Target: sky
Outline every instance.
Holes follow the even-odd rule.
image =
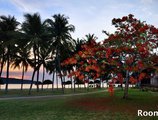
[[[123,16],[127,16],[129,14],[133,14],[136,18],[141,20],[142,21],[146,21],[146,23],[151,24],[157,27],[158,27],[158,13],[157,15],[158,7],[158,0],[0,0],[0,15],[14,15],[19,22],[25,21],[23,15],[27,13],[36,13],[36,12],[40,13],[42,20],[49,18],[55,14],[59,14],[57,13],[63,14],[68,17],[69,17],[69,23],[74,25],[76,29],[74,33],[72,34],[73,38],[84,38],[85,35],[89,33],[92,34],[94,33],[98,38],[98,41],[103,41],[106,37],[102,32],[102,30],[105,30],[111,33],[113,33],[115,29],[111,24],[111,20],[114,18],[119,18]],[[14,70],[11,74],[16,75],[13,73],[17,74],[18,70]],[[28,75],[27,79],[28,77],[29,79],[29,73]]]
[[[17,19],[18,21],[22,22],[24,19],[23,15],[26,13],[33,13],[37,12],[40,13],[41,17],[43,20],[49,18],[51,18],[52,15],[60,13],[60,14],[64,14],[69,17],[69,23],[75,25],[76,29],[74,33],[72,34],[74,38],[83,38],[86,34],[90,33],[93,34],[93,33],[98,37],[98,41],[99,41],[103,40],[106,36],[102,33],[102,30],[105,30],[109,32],[114,32],[115,28],[111,25],[111,21],[113,18],[117,18],[131,14],[135,15],[135,17],[150,24],[154,25],[158,27],[158,13],[157,15],[158,7],[158,0],[0,0],[0,15],[14,15]]]

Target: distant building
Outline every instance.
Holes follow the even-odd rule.
[[[150,79],[150,84],[153,85],[158,86],[158,75],[155,75],[154,77]]]
[[[157,66],[153,68],[148,68],[143,70],[142,72],[146,73],[149,77],[145,78],[146,79],[141,80],[141,84],[143,85],[147,85],[158,86],[158,75],[155,70],[156,68],[157,70]],[[152,76],[154,77],[151,77]]]

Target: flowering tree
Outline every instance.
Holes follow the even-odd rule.
[[[154,26],[148,25],[146,23],[136,19],[133,15],[129,15],[121,18],[115,19],[115,17],[112,21],[113,24],[117,29],[115,33],[108,36],[110,37],[104,41],[104,45],[110,49],[106,53],[107,58],[109,59],[109,63],[111,64],[115,64],[117,68],[119,73],[116,75],[119,81],[122,82],[123,76],[120,71],[126,71],[125,82],[125,89],[124,96],[122,97],[127,98],[128,96],[128,85],[129,81],[133,83],[137,83],[145,77],[146,77],[145,73],[142,73],[142,70],[148,67],[153,65],[152,59],[151,59],[154,53],[154,49],[156,49],[158,44],[158,30]],[[132,76],[132,74],[137,72],[139,74],[136,76]]]
[[[95,79],[101,76],[102,73],[103,75],[103,69],[105,68],[104,66],[100,67],[102,65],[101,58],[105,59],[104,53],[105,54],[103,49],[104,49],[102,45],[100,43],[96,43],[95,40],[90,40],[92,41],[88,42],[82,46],[82,50],[80,51],[76,54],[70,58],[66,59],[62,65],[70,65],[70,64],[75,66],[75,70],[68,75],[71,76],[75,76],[81,80],[88,78],[92,78]],[[105,71],[104,72],[105,74]]]
[[[144,68],[150,67],[148,66],[152,67],[153,61],[152,62],[152,57],[154,53],[154,49],[156,49],[158,45],[158,29],[153,26],[149,25],[146,24],[146,23],[136,19],[133,15],[129,15],[121,18],[115,19],[115,17],[112,21],[113,24],[117,29],[114,34],[108,34],[108,38],[104,40],[105,41],[101,44],[102,43],[97,43],[93,40],[89,43],[82,46],[82,50],[80,51],[72,57],[64,61],[63,65],[75,64],[76,66],[76,70],[71,73],[70,76],[74,75],[80,79],[82,80],[86,78],[91,78],[95,79],[99,77],[103,76],[108,73],[108,74],[112,75],[112,80],[111,84],[116,83],[114,82],[119,81],[121,84],[124,80],[125,81],[125,85],[124,94],[123,98],[128,98],[128,92],[129,80],[132,84],[137,83],[147,76],[146,75],[146,74],[142,72]],[[112,85],[109,86],[112,87],[108,90],[113,92]]]

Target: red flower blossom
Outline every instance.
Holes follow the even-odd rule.
[[[135,84],[137,82],[137,78],[136,80],[135,78],[131,76],[129,80],[132,84]]]
[[[140,81],[145,78],[146,74],[145,73],[141,73],[139,76],[138,80]]]
[[[138,61],[138,67],[139,69],[143,69],[144,66],[142,61]]]
[[[122,21],[126,21],[128,19],[127,16],[123,16],[125,17],[122,17]]]

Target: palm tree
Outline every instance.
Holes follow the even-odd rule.
[[[61,49],[63,49],[67,47],[67,46],[69,46],[67,45],[72,43],[72,38],[70,33],[73,32],[74,32],[75,28],[73,25],[69,24],[68,19],[69,18],[64,16],[66,15],[57,14],[53,16],[53,19],[47,19],[46,22],[48,24],[49,28],[50,31],[51,29],[52,37],[52,42],[56,53],[55,54],[56,57],[55,58],[57,68],[56,69],[59,74],[61,79],[61,84],[62,82],[63,83],[62,77],[61,74],[62,76],[61,67]],[[63,87],[63,84],[62,84],[62,89],[64,93]]]
[[[87,38],[83,39],[88,42],[88,43],[92,41],[93,40],[97,40],[98,39],[94,34],[90,34],[90,33],[84,36]]]
[[[39,14],[37,13],[33,13],[35,14],[30,15],[32,14],[26,14],[24,15],[25,19],[25,20],[22,25],[22,29],[25,34],[28,41],[27,47],[31,49],[32,47],[33,55],[33,68],[34,68],[32,76],[32,80],[31,80],[32,82],[30,86],[29,95],[30,93],[32,88],[35,72],[37,72],[37,91],[39,91],[38,81],[39,77],[39,73],[40,65],[39,63],[40,59],[39,52],[40,54],[40,42],[44,40],[46,40],[47,36],[46,38],[43,36],[46,36],[47,32],[45,32],[45,27],[41,20],[41,18]]]
[[[7,78],[5,90],[6,94],[8,91],[8,84],[9,74],[9,70],[11,59],[11,55],[13,52],[14,51],[10,49],[15,47],[15,45],[18,31],[17,33],[17,26],[19,25],[19,21],[18,23],[14,16],[13,17],[11,16],[5,17],[7,16],[0,16],[0,22],[1,38],[0,36],[1,41],[3,41],[2,45],[6,53],[6,59],[7,67],[6,78]]]
[[[56,66],[55,68],[55,62],[53,58],[51,60],[47,62],[46,67],[46,71],[50,74],[52,74],[52,91],[54,88],[54,83],[55,73],[56,69],[55,71]]]
[[[43,67],[43,72],[42,83],[44,82],[45,76],[45,69],[47,66],[47,61],[48,63],[51,59],[51,58],[50,54],[52,50],[51,47],[44,43],[43,42],[43,46],[41,46],[40,53],[40,63]],[[43,84],[42,85],[42,91],[43,89]],[[46,45],[46,46],[45,47],[45,45]],[[52,66],[51,65],[51,67],[52,67]]]
[[[72,44],[68,44],[66,48],[60,50],[61,54],[60,57],[61,55],[60,59],[61,63],[65,62],[63,61],[71,57],[75,52],[75,45],[72,46]],[[65,78],[68,72],[69,74],[72,69],[73,71],[73,65],[69,65],[67,66],[61,66],[61,68],[63,75],[63,81],[65,84]],[[72,78],[70,78],[71,80],[71,90],[72,88]]]
[[[27,70],[29,65],[30,52],[26,47],[22,46],[18,46],[18,50],[15,56],[14,55],[14,60],[12,66],[13,66],[15,70],[16,67],[21,68],[22,68],[22,72],[21,85],[21,90],[23,90],[23,84],[24,74]]]
[[[74,53],[76,53],[82,50],[82,45],[84,45],[87,41],[87,39],[81,39],[77,38],[77,40],[74,40],[74,44],[75,42],[74,47]]]

